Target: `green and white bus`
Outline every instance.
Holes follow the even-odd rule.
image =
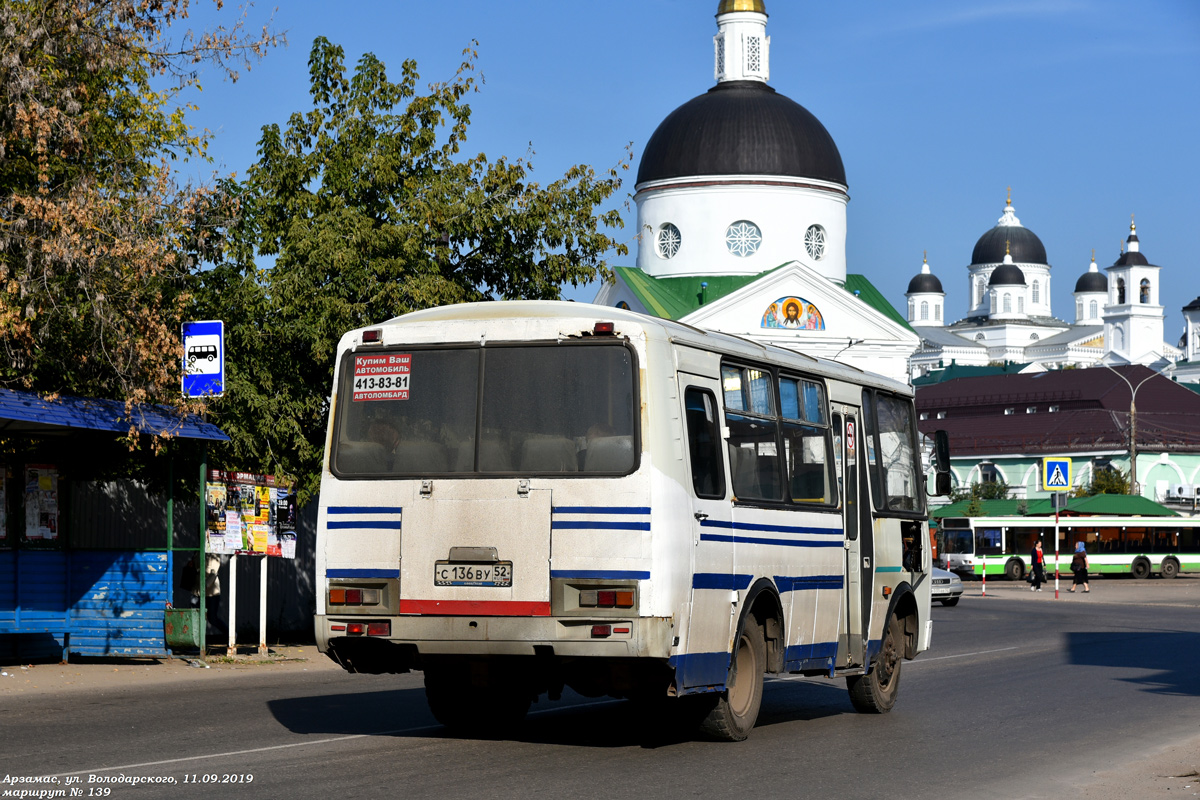
[[[1091,573],[1131,575],[1142,580],[1156,574],[1172,579],[1183,571],[1200,571],[1200,518],[1087,516],[1083,517],[1060,517],[1058,527],[1059,568],[1066,573],[1078,541],[1085,544]],[[1030,570],[1030,554],[1038,537],[1042,539],[1048,574],[1054,570],[1055,542],[1055,523],[1052,517],[948,517],[940,520],[938,555],[948,569],[961,575],[1003,576],[1020,581]]]

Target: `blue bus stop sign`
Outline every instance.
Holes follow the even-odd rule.
[[[223,333],[223,320],[184,322],[182,328],[183,352],[183,367],[182,390],[185,397],[221,396],[224,390],[225,352]]]

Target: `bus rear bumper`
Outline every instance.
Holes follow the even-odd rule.
[[[413,662],[405,669],[418,668],[421,656],[468,655],[645,658],[667,659],[670,654],[675,633],[671,618],[647,617],[624,619],[610,617],[601,619],[573,617],[401,616],[366,618],[320,615],[314,620],[318,650],[337,659],[337,652],[359,649],[367,642],[376,642],[370,648],[391,650],[400,659]],[[390,634],[383,636],[351,635],[345,630],[349,624],[390,622]]]

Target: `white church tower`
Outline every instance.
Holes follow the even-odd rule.
[[[1075,302],[1075,325],[1102,325],[1102,313],[1108,301],[1108,281],[1104,274],[1099,272],[1093,248],[1091,261],[1088,270],[1077,280],[1074,292]]]
[[[1159,302],[1159,267],[1150,264],[1141,252],[1135,224],[1131,222],[1125,250],[1114,264],[1108,268],[1108,303],[1104,309],[1105,340],[1108,352],[1105,359],[1111,363],[1137,363],[1149,365],[1163,360],[1164,308]]]

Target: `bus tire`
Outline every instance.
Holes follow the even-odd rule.
[[[893,615],[888,622],[879,654],[869,673],[865,675],[847,677],[847,684],[852,705],[858,712],[880,714],[889,712],[895,704],[898,694],[903,653],[903,630],[899,619]]]
[[[498,687],[476,687],[471,684],[466,670],[425,670],[424,679],[427,703],[436,720],[454,733],[485,736],[504,734],[516,728],[523,720],[531,703],[531,696],[518,685],[502,690]]]
[[[1152,572],[1152,568],[1149,560],[1143,557],[1139,557],[1132,562],[1131,569],[1131,573],[1134,578],[1139,580],[1148,578]]]
[[[1019,559],[1013,558],[1008,561],[1005,568],[1005,573],[1008,579],[1015,581],[1019,581],[1023,579],[1025,571],[1025,567],[1023,561]]]
[[[1179,562],[1173,558],[1165,558],[1162,562],[1160,568],[1160,574],[1163,579],[1171,579],[1176,578],[1180,570]]]
[[[700,730],[708,736],[721,741],[741,741],[746,739],[756,722],[762,702],[764,675],[766,668],[766,652],[765,639],[762,627],[754,616],[748,615],[744,621],[731,662],[726,690],[719,695],[714,705],[700,725]]]

